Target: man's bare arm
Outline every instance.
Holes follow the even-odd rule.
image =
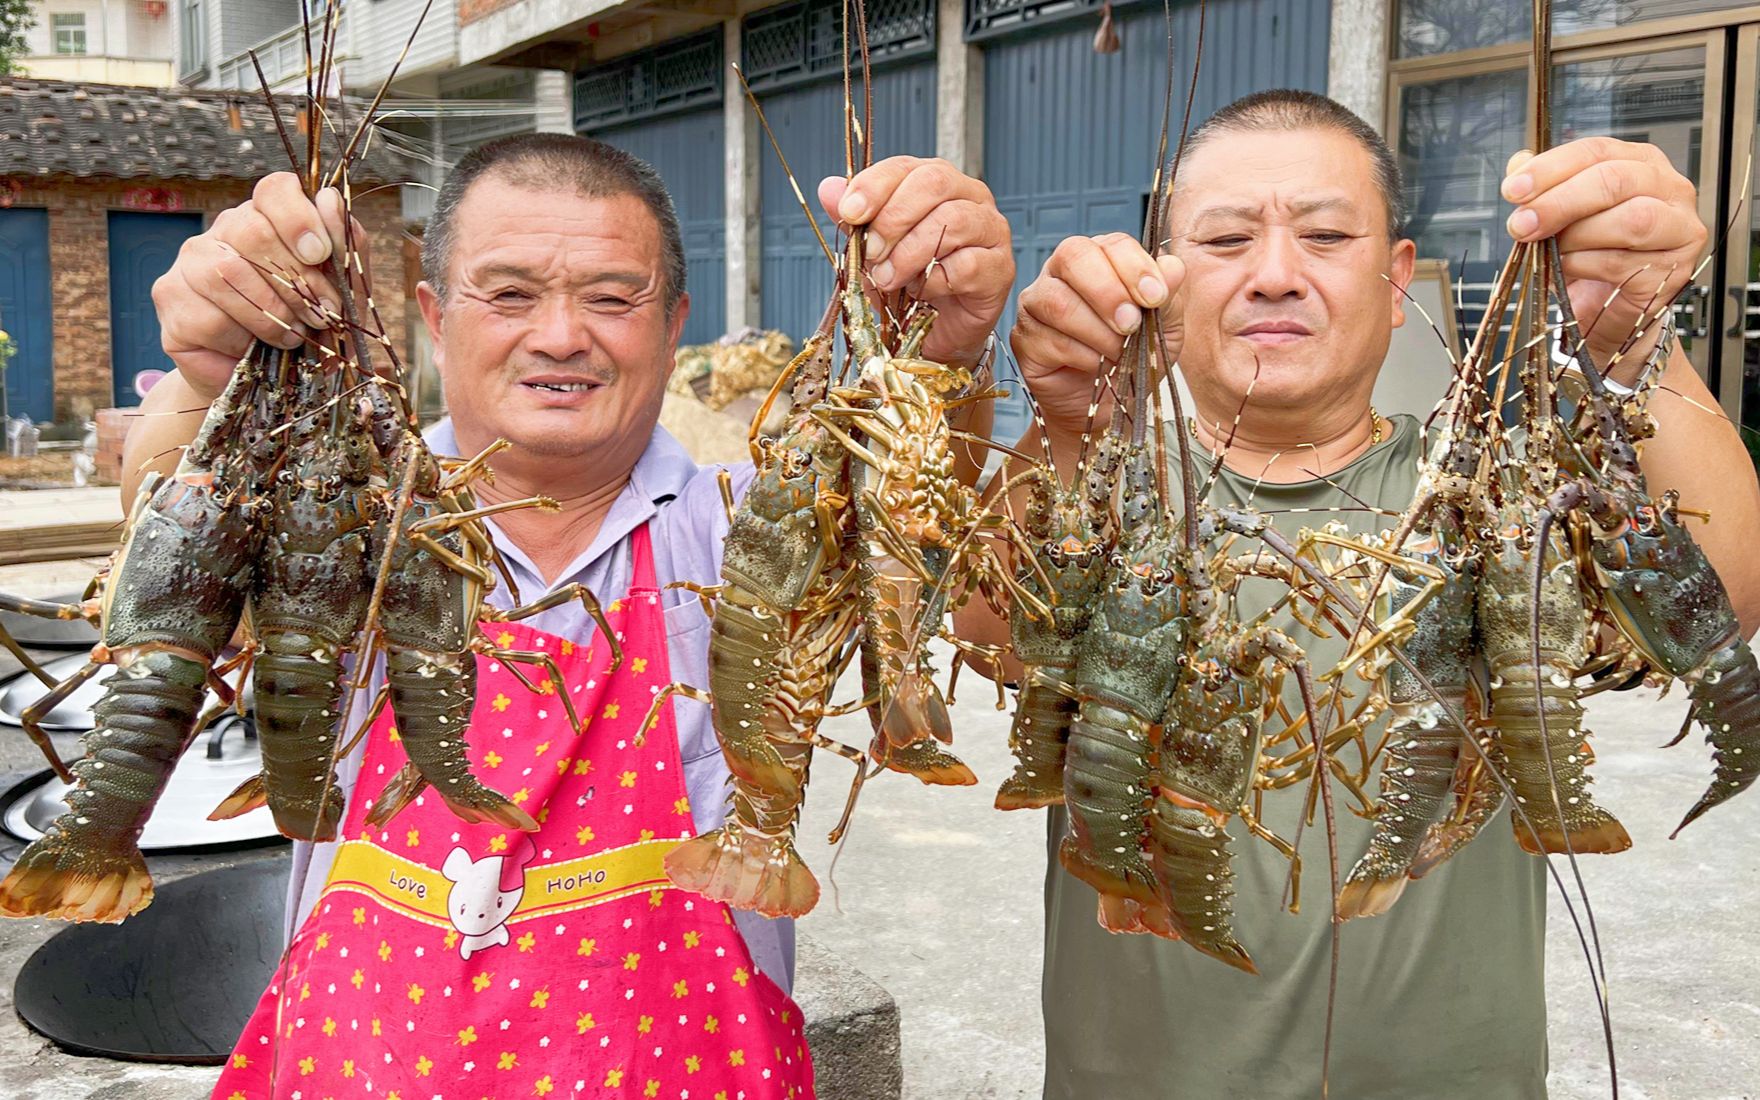
[[[1710,512],[1709,524],[1688,518],[1686,524],[1723,581],[1747,636],[1760,630],[1760,557],[1754,550],[1760,543],[1760,483],[1741,437],[1678,347],[1647,407],[1658,423],[1657,435],[1642,446],[1641,465],[1653,495],[1672,488],[1679,493],[1682,507]]]
[[[122,458],[121,488],[124,510],[130,508],[140,485],[150,472],[170,473],[181,459],[183,448],[195,438],[212,399],[192,388],[179,371],[173,371],[154,386],[142,403],[141,415],[131,427],[125,443]]]

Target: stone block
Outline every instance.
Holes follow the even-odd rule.
[[[806,935],[798,935],[794,995],[806,1018],[806,1035],[814,1062],[817,1095],[838,1100],[898,1100],[902,1091],[902,1069],[898,1007],[891,994],[851,963]]]

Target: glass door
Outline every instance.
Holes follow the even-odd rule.
[[[1701,218],[1708,226],[1716,226],[1723,114],[1716,101],[1707,99],[1708,74],[1717,74],[1712,86],[1720,88],[1725,67],[1725,32],[1718,31],[1570,52],[1553,72],[1553,142],[1560,143],[1595,134],[1656,145],[1679,171],[1698,186]],[[1675,306],[1680,345],[1702,377],[1711,377],[1713,350],[1711,305],[1718,272],[1707,263]]]
[[[1738,426],[1752,456],[1760,466],[1760,211],[1755,210],[1760,193],[1752,162],[1760,145],[1755,131],[1760,124],[1760,25],[1747,25],[1737,31],[1731,104],[1731,151],[1727,199],[1728,239],[1723,245],[1721,344],[1720,371],[1713,390],[1724,410]],[[1709,222],[1715,237],[1724,227],[1718,223]]]

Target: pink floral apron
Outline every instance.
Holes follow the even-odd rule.
[[[547,679],[533,695],[499,662],[481,656],[469,751],[475,773],[533,814],[542,826],[536,834],[463,823],[435,797],[421,797],[380,831],[362,823],[375,798],[403,764],[394,717],[388,710],[373,727],[330,878],[238,1042],[213,1094],[219,1100],[374,1098],[595,1097],[731,1100],[815,1096],[799,1007],[755,966],[726,906],[671,887],[661,866],[665,852],[694,832],[670,707],[639,748],[635,737],[656,693],[670,681],[664,622],[646,526],[632,535],[633,581],[629,594],[606,609],[625,651],[622,668],[608,676],[609,647],[586,648],[519,624],[479,624],[500,646],[552,652],[586,729],[577,736]]]

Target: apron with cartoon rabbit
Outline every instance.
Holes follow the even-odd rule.
[[[661,865],[666,851],[693,831],[670,707],[639,747],[635,738],[656,693],[670,681],[665,632],[647,528],[633,534],[634,580],[627,596],[606,609],[624,649],[623,665],[609,676],[610,650],[600,642],[587,649],[518,624],[479,624],[500,647],[553,653],[564,685],[538,680],[532,694],[499,661],[479,657],[479,681],[469,740],[472,770],[538,819],[535,835],[460,821],[437,797],[422,797],[379,830],[363,823],[372,802],[405,761],[389,711],[372,728],[331,876],[225,1066],[214,1096],[223,1100],[339,1097],[653,1097],[728,1100],[814,1096],[800,1010],[768,977],[758,972],[725,906],[671,887]],[[576,735],[555,692],[570,691],[585,729]]]

